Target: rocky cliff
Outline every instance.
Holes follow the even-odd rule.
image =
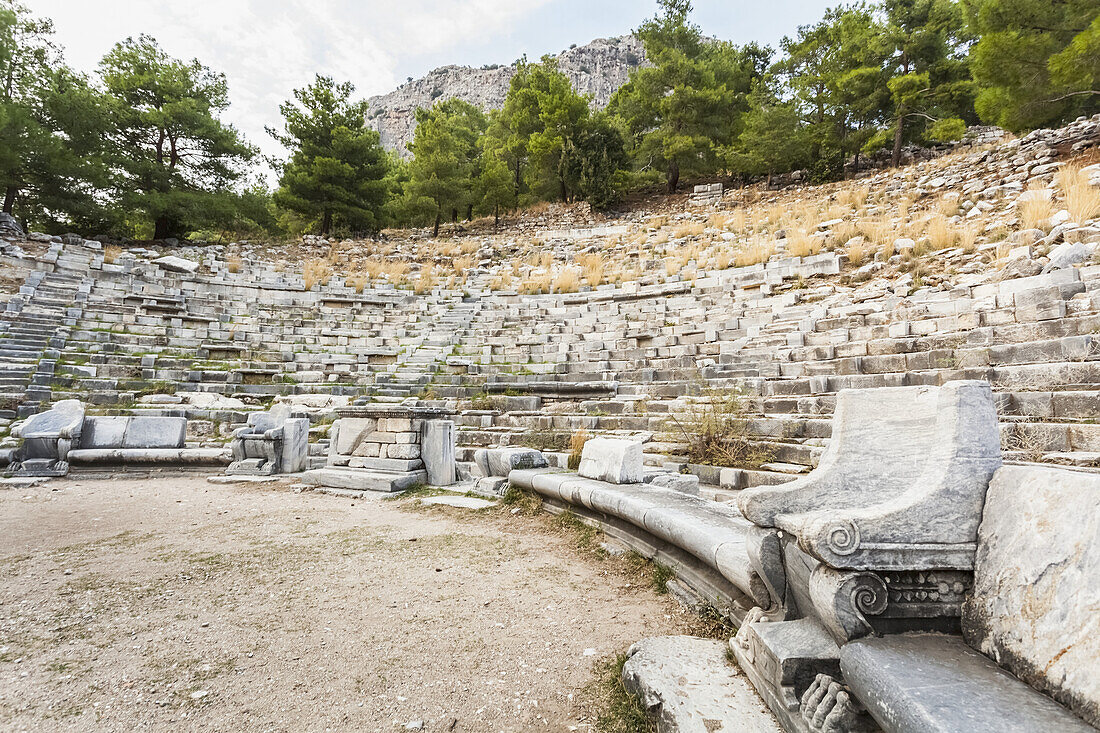
[[[435,69],[423,77],[409,81],[390,93],[370,98],[367,116],[369,125],[380,132],[382,144],[388,149],[396,150],[405,157],[410,156],[405,144],[412,140],[415,127],[415,110],[429,106],[442,99],[459,98],[486,110],[499,108],[503,105],[516,65],[512,64],[477,68],[451,65]],[[637,38],[628,35],[609,39],[600,39],[567,50],[557,56],[559,68],[569,77],[578,93],[591,96],[593,107],[600,108],[606,105],[615,91],[627,80],[631,70],[645,62],[644,48]]]

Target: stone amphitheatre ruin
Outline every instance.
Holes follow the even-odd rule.
[[[429,485],[493,497],[524,490],[673,572],[683,602],[718,612],[738,628],[726,646],[684,637],[639,640],[622,673],[664,731],[748,731],[720,680],[735,663],[786,731],[1086,731],[1100,725],[1100,475],[1100,203],[1100,116],[1016,139],[982,138],[941,157],[842,184],[746,194],[707,186],[656,211],[635,210],[612,220],[550,209],[497,232],[488,225],[437,241],[421,232],[392,233],[382,242],[330,242],[308,237],[293,251],[254,245],[123,248],[79,237],[27,234],[4,221],[2,267],[10,294],[0,318],[3,459],[14,482],[86,472],[191,471],[239,476],[285,476],[311,489],[351,498]],[[739,460],[703,464],[692,444],[707,421],[738,429]],[[384,265],[372,272],[355,265],[361,252]]]

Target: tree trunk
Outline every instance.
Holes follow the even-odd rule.
[[[169,225],[169,219],[167,215],[160,215],[155,221],[155,228],[153,238],[155,240],[162,240],[166,239],[170,236]]]
[[[2,212],[10,214],[12,213],[15,200],[18,189],[14,186],[8,186],[5,191],[5,193]]]
[[[323,213],[321,225],[321,235],[327,237],[331,229],[333,216],[331,211],[326,211]]]
[[[466,221],[473,221],[473,204],[467,204]]]
[[[494,229],[499,229],[499,223],[500,219],[499,214],[499,204],[494,204]]]
[[[677,191],[680,174],[680,169],[678,163],[672,160],[669,165],[667,173],[667,177],[668,193],[674,193]]]
[[[559,178],[561,199],[565,203],[569,203],[567,187],[564,178]]]
[[[904,126],[906,115],[904,106],[900,106],[898,112],[898,118],[895,133],[894,143],[892,155],[892,167],[899,167],[903,140]]]
[[[433,233],[433,237],[438,237],[440,228],[441,220],[441,211],[437,211],[437,214],[434,223]]]

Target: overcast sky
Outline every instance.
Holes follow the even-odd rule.
[[[409,76],[417,77],[443,64],[479,65],[511,62],[525,53],[532,59],[598,38],[625,34],[656,12],[656,1],[646,0],[22,0],[36,14],[54,19],[57,39],[65,48],[69,65],[89,72],[116,41],[143,33],[153,35],[172,56],[194,58],[227,75],[232,106],[226,117],[267,153],[281,154],[280,147],[264,133],[264,125],[279,125],[278,105],[318,72],[353,82],[363,97],[390,91]],[[818,20],[827,4],[818,0],[696,0],[694,18],[707,34],[739,43],[756,40],[774,45],[800,25]]]

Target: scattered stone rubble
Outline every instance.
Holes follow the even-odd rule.
[[[544,211],[513,232],[459,236],[450,255],[424,233],[354,246],[309,237],[292,253],[244,244],[149,249],[0,229],[0,265],[14,286],[0,311],[0,431],[0,459],[21,476],[59,475],[91,466],[202,468],[263,475],[299,472],[306,483],[343,496],[457,483],[496,497],[510,484],[538,492],[552,511],[574,510],[675,572],[686,592],[741,624],[731,652],[784,728],[791,731],[966,730],[995,719],[999,730],[1035,730],[1039,719],[1072,731],[1099,724],[1092,617],[1097,600],[1095,469],[1100,467],[1100,264],[1100,219],[1072,222],[1052,183],[1062,162],[1100,145],[1100,116],[862,179],[875,195],[860,215],[901,224],[895,201],[912,196],[915,207],[956,203],[946,222],[980,222],[977,245],[930,250],[921,233],[894,238],[894,252],[857,265],[850,254],[861,236],[843,216],[822,220],[808,235],[819,251],[796,257],[794,230],[767,229],[765,256],[755,263],[721,268],[699,257],[676,272],[665,259],[695,245],[741,247],[745,238],[709,218],[745,206],[747,193],[726,191],[697,212],[683,199],[674,213],[633,212],[609,221],[579,210],[571,220]],[[679,424],[701,400],[739,393],[745,438],[763,460],[738,467],[694,464]],[[413,261],[412,275],[464,254],[471,261],[461,280],[440,280],[420,291],[388,273],[364,286],[338,270],[309,285],[294,257],[326,257],[354,247],[376,247],[382,258]],[[529,252],[528,232],[555,267],[592,253],[633,265],[635,276],[552,294],[530,293],[502,281]],[[787,208],[843,193],[840,186],[760,193],[755,205]],[[1024,227],[1021,210],[1030,199],[1050,200],[1050,219]],[[570,435],[587,433],[577,473],[566,472]],[[637,686],[667,700],[667,687],[642,681]],[[1091,186],[1100,186],[1100,164],[1084,168]],[[903,676],[953,683],[920,687]]]

